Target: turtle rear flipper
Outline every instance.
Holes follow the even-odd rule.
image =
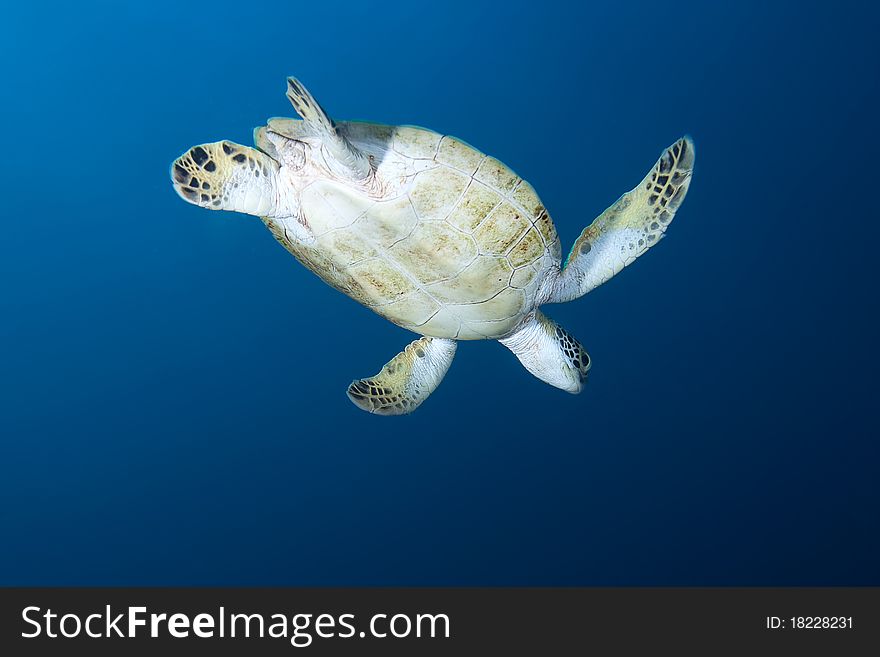
[[[591,368],[591,360],[585,349],[565,330],[539,311],[535,311],[534,316],[523,324],[521,328],[508,337],[498,340],[514,353],[526,369],[539,379],[553,386],[574,394],[580,393]]]
[[[382,415],[400,415],[412,412],[432,393],[441,382],[452,362],[458,344],[452,339],[422,337],[409,345],[388,363],[374,376],[352,382],[347,391],[350,400],[362,410]]]
[[[176,192],[187,202],[207,209],[235,211],[257,216],[275,216],[278,204],[277,174],[280,166],[271,157],[252,148],[226,141],[222,141],[193,147],[174,161],[170,170]]]
[[[554,286],[549,302],[553,303],[569,301],[578,298],[608,280],[661,240],[666,229],[672,221],[688,190],[693,170],[695,152],[692,140],[685,136],[666,149],[651,170],[638,186],[622,196],[587,227],[576,241]]]

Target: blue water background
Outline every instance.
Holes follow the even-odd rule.
[[[0,188],[0,583],[4,584],[509,585],[880,584],[878,405],[878,11],[873,3],[756,2],[470,2],[177,2],[8,5],[0,26]],[[293,115],[284,94],[286,74],[297,74],[336,118],[422,125],[460,137],[504,161],[535,185],[556,222],[565,251],[586,224],[644,175],[664,147],[686,132],[695,137],[698,164],[689,195],[662,244],[584,300],[547,309],[589,349],[595,366],[583,395],[571,397],[534,379],[498,343],[464,342],[443,385],[415,415],[402,418],[373,418],[350,405],[343,392],[351,379],[372,374],[414,337],[325,286],[277,245],[257,218],[198,210],[176,197],[166,174],[171,160],[191,145],[223,138],[250,144],[252,128],[274,115]]]

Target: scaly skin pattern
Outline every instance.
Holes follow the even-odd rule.
[[[413,342],[383,367],[379,373],[371,377],[353,381],[347,392],[349,399],[362,410],[381,415],[397,415],[409,413],[420,405],[436,388],[442,380],[452,362],[455,353],[457,341],[440,338],[422,337]]]

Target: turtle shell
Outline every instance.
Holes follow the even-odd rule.
[[[308,244],[291,240],[281,221],[264,219],[275,235],[295,256],[325,281],[396,324],[423,335],[461,339],[497,338],[508,334],[536,304],[536,296],[545,273],[560,262],[560,245],[553,223],[532,187],[499,161],[450,136],[415,127],[391,127],[360,123],[339,124],[354,144],[373,155],[379,177],[388,183],[386,192],[377,199],[342,181],[321,178],[309,184],[300,195],[303,217],[315,240]]]

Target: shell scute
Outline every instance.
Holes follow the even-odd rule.
[[[373,306],[390,303],[398,300],[407,294],[413,292],[416,288],[410,279],[396,269],[384,258],[377,258],[354,264],[349,269],[350,274],[357,283],[360,290],[352,291],[352,296],[366,305]]]
[[[504,254],[520,239],[527,229],[531,227],[531,222],[522,216],[521,212],[508,203],[503,203],[492,211],[490,215],[474,230],[473,234],[482,253],[489,254]]]
[[[364,224],[369,226],[371,236],[382,248],[388,248],[412,233],[419,221],[418,217],[408,196],[404,195],[391,200],[378,202],[368,210],[363,220]]]
[[[375,308],[380,314],[399,324],[413,326],[418,326],[426,322],[437,313],[441,306],[424,292],[418,291],[397,301]]]
[[[439,166],[417,175],[410,191],[409,196],[419,218],[423,221],[442,221],[446,219],[466,188],[470,178],[462,173],[444,166]]]
[[[561,245],[555,227],[546,210],[542,209],[534,225],[543,239],[545,244],[549,250],[552,258],[558,261],[561,256]]]
[[[532,186],[527,181],[521,181],[517,186],[512,195],[514,200],[523,207],[532,219],[536,219],[544,209],[544,207]]]
[[[510,280],[510,286],[521,289],[526,288],[535,278],[537,274],[534,268],[531,265],[522,267],[515,270]]]
[[[430,284],[454,276],[478,255],[477,246],[473,238],[452,229],[444,223],[422,222],[415,227],[411,234],[394,245],[389,252],[396,261],[423,284]]]
[[[435,298],[444,303],[472,303],[484,301],[494,296],[508,286],[512,272],[512,268],[506,258],[497,256],[489,256],[481,255],[476,258],[454,277],[446,281],[429,286],[428,290]]]
[[[514,267],[519,267],[533,262],[539,258],[545,249],[541,236],[533,226],[514,246],[507,256]]]
[[[442,307],[439,311],[426,322],[417,327],[417,331],[425,335],[443,337],[453,337],[458,336],[461,326],[461,321],[457,315],[448,307]]]
[[[474,176],[478,180],[506,194],[510,193],[513,188],[519,180],[518,176],[505,165],[493,157],[486,157],[481,163]]]
[[[507,287],[493,297],[484,301],[476,303],[455,305],[451,306],[452,310],[464,321],[482,321],[488,319],[504,319],[514,317],[518,314],[525,301],[523,290]]]
[[[502,200],[496,192],[481,183],[473,181],[465,192],[461,199],[447,219],[452,225],[466,232],[472,232],[491,212]]]
[[[375,204],[373,200],[355,195],[339,183],[328,181],[317,181],[303,190],[302,197],[302,203],[304,207],[310,208],[312,213],[320,208],[321,221],[313,223],[317,237],[327,231],[351,226]]]
[[[436,153],[442,136],[434,131],[410,126],[398,126],[393,129],[392,148],[402,155],[413,158],[432,159]]]
[[[470,176],[473,175],[482,160],[485,156],[474,148],[455,138],[447,135],[443,137],[440,143],[435,160],[459,170]]]
[[[349,229],[339,229],[327,233],[319,240],[320,246],[330,253],[335,253],[339,255],[340,265],[344,268],[358,262],[377,257],[380,253],[368,243],[361,239],[358,234]]]

